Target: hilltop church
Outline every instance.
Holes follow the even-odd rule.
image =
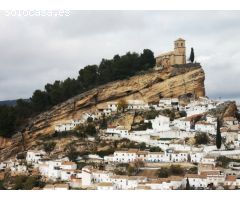
[[[157,57],[156,58],[156,69],[161,69],[166,68],[170,66],[177,65],[186,64],[186,55],[185,40],[181,38],[180,38],[175,41],[174,42],[174,50],[166,53],[161,54]]]

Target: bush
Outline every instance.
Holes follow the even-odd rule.
[[[240,159],[236,159],[225,157],[227,156],[219,156],[218,158],[217,156],[216,162],[217,160],[217,165],[221,167],[225,167],[224,168],[228,167],[228,164],[231,162],[240,162]]]
[[[184,175],[184,170],[179,166],[181,165],[172,165],[168,168],[164,167],[159,170],[158,173],[158,177],[161,178],[166,178],[172,175],[175,175],[180,176]]]
[[[114,149],[110,148],[106,150],[97,151],[99,152],[95,153],[100,156],[101,157],[102,157],[113,154],[114,153]]]
[[[208,144],[210,140],[209,139],[208,135],[205,133],[199,133],[195,135],[195,144]]]
[[[179,112],[180,116],[181,117],[186,117],[187,115],[186,111],[181,111]]]
[[[65,150],[67,151],[67,154],[66,154],[69,159],[70,160],[74,162],[75,162],[77,158],[79,155],[79,154],[76,150],[74,146],[71,144],[69,144],[66,148]]]
[[[86,128],[85,127],[85,131],[86,135],[92,136],[96,136],[97,131],[96,130],[95,126],[92,124],[88,124]]]
[[[153,123],[150,122],[146,123],[138,124],[136,128],[133,128],[133,130],[138,131],[147,130],[148,129],[152,129],[152,124]]]
[[[6,188],[4,186],[4,182],[0,180],[0,190],[6,190]]]
[[[158,114],[158,111],[154,110],[149,110],[151,111],[147,111],[145,114],[145,119],[149,120],[152,119],[153,119],[158,116],[159,112]]]
[[[140,150],[145,150],[146,148],[146,143],[144,142],[140,143],[139,146]]]
[[[162,151],[160,147],[156,146],[157,147],[150,147],[150,152],[161,152]]]
[[[191,167],[188,171],[189,174],[197,174],[198,172],[198,167]]]
[[[170,168],[171,174],[174,175],[183,175],[184,174],[184,170],[182,169],[180,165],[171,165]]]
[[[40,181],[40,176],[16,176],[13,183],[14,185],[13,189],[16,190],[30,190],[34,187],[43,187],[44,185],[44,183]]]
[[[164,167],[165,168],[161,168],[158,172],[158,177],[161,178],[166,178],[170,176],[170,172],[169,169]]]
[[[87,163],[83,162],[78,162],[77,165],[77,169],[81,169],[87,165],[89,165]]]
[[[45,152],[49,153],[53,151],[56,145],[56,143],[54,142],[46,142],[48,143],[44,143],[44,147],[43,147]]]

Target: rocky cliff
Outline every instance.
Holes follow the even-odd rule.
[[[182,66],[177,66],[160,71],[151,71],[134,76],[128,79],[112,82],[98,87],[74,97],[61,104],[55,106],[46,112],[42,113],[30,120],[24,131],[13,136],[13,138],[9,140],[0,139],[0,159],[4,159],[8,157],[13,156],[24,149],[28,149],[35,145],[37,138],[41,136],[53,133],[55,124],[73,118],[80,118],[81,115],[86,112],[92,112],[105,107],[107,102],[112,101],[117,101],[122,98],[127,99],[140,99],[150,103],[157,103],[161,97],[179,97],[188,94],[193,94],[197,97],[201,96],[205,96],[204,82],[205,78],[204,72],[201,66],[197,64],[190,64]]]

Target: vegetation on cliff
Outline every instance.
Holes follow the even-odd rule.
[[[21,128],[21,126],[26,122],[28,118],[34,116],[39,113],[48,109],[55,105],[64,101],[78,94],[82,93],[95,87],[102,84],[105,84],[112,81],[124,79],[132,76],[138,73],[138,72],[147,70],[154,67],[155,63],[154,55],[152,51],[146,48],[140,55],[134,52],[132,53],[129,52],[122,56],[116,55],[111,59],[103,59],[99,65],[89,65],[80,70],[79,74],[77,79],[73,79],[69,78],[63,81],[56,81],[52,84],[46,84],[44,91],[36,90],[33,94],[29,101],[19,100],[16,102],[16,106],[13,107],[4,105],[5,106],[0,106],[0,136],[11,137],[17,129]]]

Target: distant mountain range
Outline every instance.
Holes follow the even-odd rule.
[[[0,106],[3,105],[11,106],[15,106],[17,101],[17,99],[13,100],[8,100],[0,101]],[[24,99],[22,100],[29,101],[29,99],[28,99]]]

